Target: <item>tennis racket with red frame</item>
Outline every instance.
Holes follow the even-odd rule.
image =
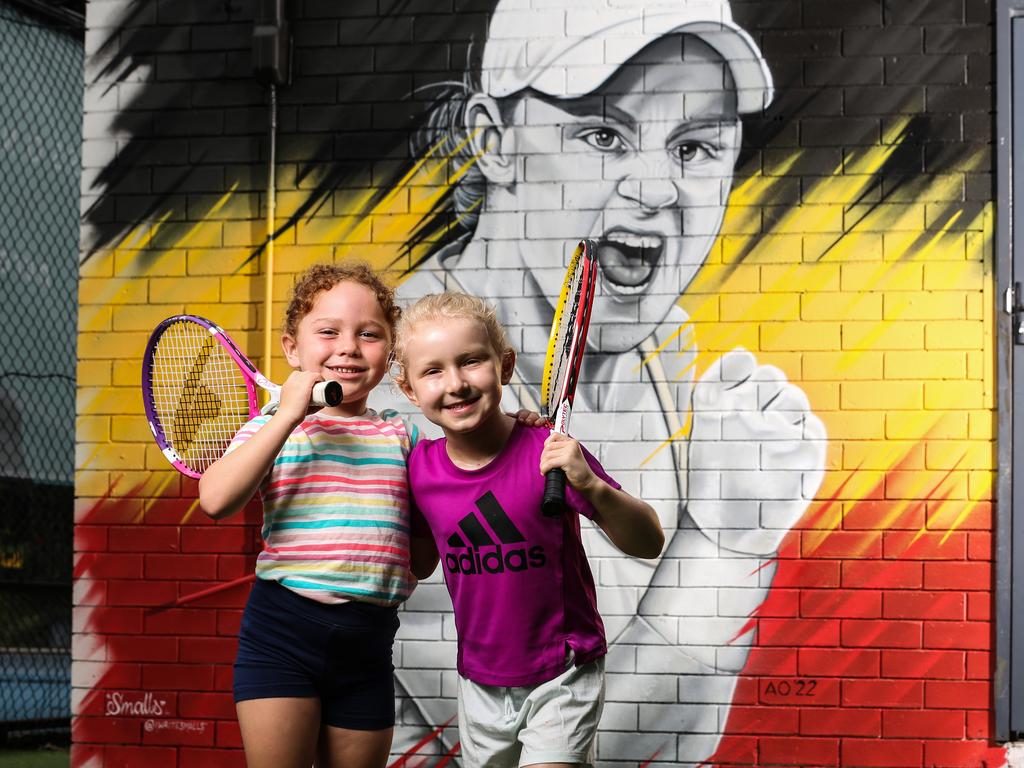
[[[152,333],[145,351],[142,368],[142,388],[145,411],[152,433],[163,454],[176,469],[186,476],[197,478],[223,455],[237,431],[260,412],[272,412],[280,398],[280,386],[268,380],[239,349],[224,330],[205,318],[188,314],[172,316],[161,322]],[[334,406],[342,401],[342,387],[337,381],[325,381],[314,386],[311,405]],[[269,402],[261,409],[258,401],[257,386],[269,394]]]
[[[582,365],[593,302],[597,287],[598,265],[595,255],[596,244],[591,240],[582,240],[575,249],[567,269],[553,319],[543,371],[541,387],[541,399],[556,432],[567,434],[577,385]],[[563,470],[556,468],[546,473],[542,512],[548,516],[558,516],[564,511],[566,478]]]

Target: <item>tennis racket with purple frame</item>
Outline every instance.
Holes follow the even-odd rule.
[[[188,314],[172,316],[161,322],[151,335],[143,358],[142,387],[146,416],[155,439],[165,457],[181,474],[197,479],[223,455],[237,431],[255,415],[273,411],[280,397],[280,386],[267,379],[240,350],[224,330],[205,318]],[[342,387],[337,381],[325,381],[314,386],[311,405],[334,406],[342,401]],[[257,386],[269,394],[269,402],[261,410],[258,399]]]
[[[566,272],[558,302],[556,306],[542,376],[541,399],[556,432],[567,434],[577,385],[582,365],[593,302],[596,291],[598,267],[595,255],[596,244],[591,240],[583,240],[576,247]],[[563,470],[556,468],[546,474],[542,510],[546,516],[558,516],[564,510],[566,477]]]

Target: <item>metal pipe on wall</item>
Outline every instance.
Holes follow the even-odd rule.
[[[275,262],[274,243],[276,228],[276,142],[278,126],[278,86],[290,82],[291,37],[285,11],[286,0],[260,0],[257,5],[253,37],[253,68],[256,79],[268,87],[269,105],[268,161],[266,195],[266,232],[264,248],[264,336],[262,368],[265,375],[272,378],[273,341],[273,306]]]
[[[269,150],[266,196],[266,241],[264,255],[265,289],[264,298],[264,324],[263,369],[265,375],[273,380],[272,368],[273,346],[273,331],[274,259],[274,242],[276,211],[276,147],[277,125],[277,87],[275,83],[269,83],[269,134],[268,138]]]

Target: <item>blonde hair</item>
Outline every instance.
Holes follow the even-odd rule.
[[[508,353],[514,351],[493,307],[478,297],[456,292],[446,292],[426,295],[403,311],[397,323],[396,333],[392,356],[394,367],[392,377],[400,386],[406,382],[405,367],[408,339],[419,324],[454,319],[461,319],[479,323],[485,329],[491,346],[501,359]]]
[[[396,334],[396,326],[402,311],[395,301],[393,289],[365,262],[351,261],[338,264],[326,263],[316,264],[301,274],[294,285],[292,297],[286,310],[283,332],[292,337],[296,335],[299,323],[311,310],[318,295],[333,288],[340,283],[348,281],[366,286],[374,293],[386,319],[393,340]]]

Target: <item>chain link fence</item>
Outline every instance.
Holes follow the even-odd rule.
[[[70,669],[75,387],[76,299],[78,267],[78,224],[82,110],[83,46],[80,35],[58,27],[6,0],[0,0],[0,744],[38,732],[67,731],[70,717]]]

